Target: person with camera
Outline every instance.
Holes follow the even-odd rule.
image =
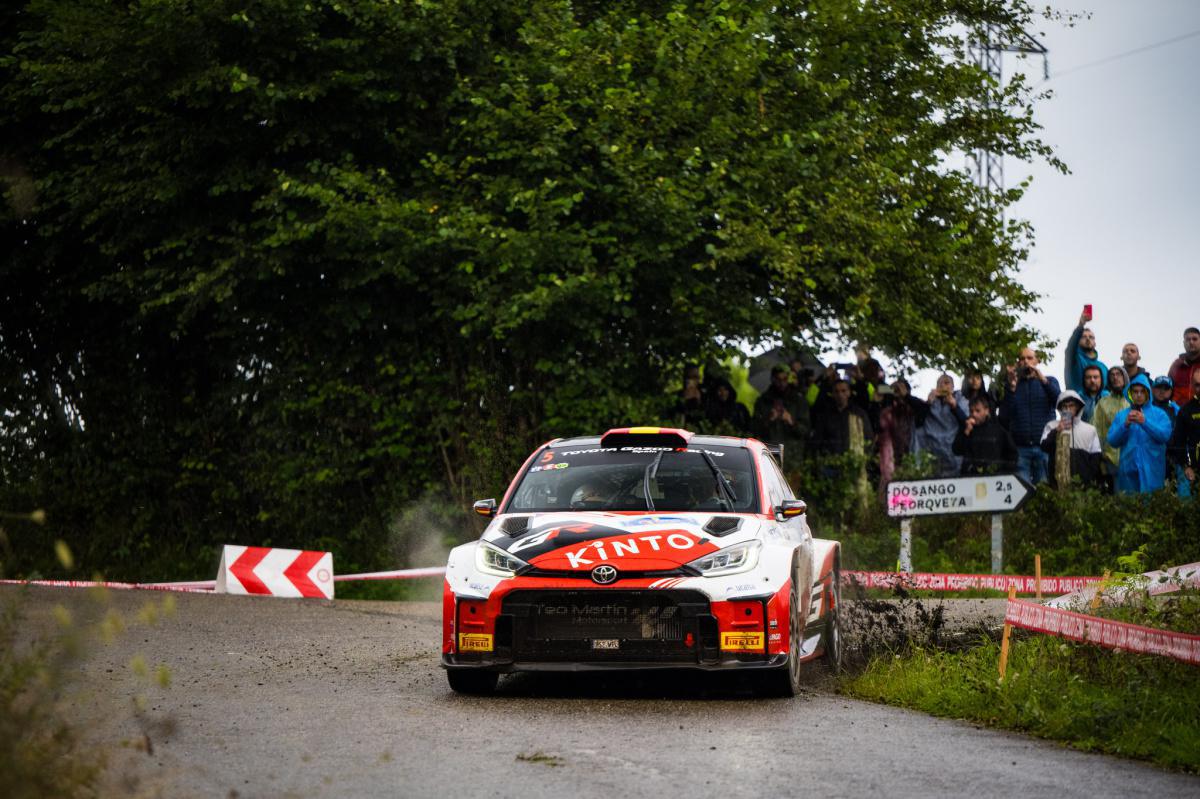
[[[779,363],[771,371],[771,384],[755,402],[752,428],[757,438],[767,444],[784,444],[784,456],[790,469],[802,460],[810,428],[809,405],[790,380],[792,372],[789,366]]]
[[[1172,433],[1172,425],[1167,413],[1150,403],[1151,385],[1145,374],[1139,374],[1132,379],[1128,393],[1131,406],[1118,413],[1108,431],[1107,442],[1121,451],[1114,485],[1118,493],[1147,493],[1163,488],[1165,482],[1166,446]]]
[[[970,414],[953,441],[953,452],[962,458],[961,474],[965,476],[1007,472],[1016,468],[1018,457],[1017,449],[1010,434],[992,414],[990,398],[985,393],[972,398],[969,404]]]
[[[928,395],[926,412],[920,421],[917,436],[918,449],[933,454],[937,463],[937,476],[942,477],[958,476],[961,468],[961,458],[953,451],[953,445],[961,425],[967,420],[967,401],[955,395],[953,378],[944,372],[938,378],[935,389]]]
[[[1098,367],[1102,375],[1106,370],[1106,366],[1098,357],[1095,336],[1091,329],[1085,325],[1092,319],[1092,305],[1086,305],[1076,327],[1067,343],[1065,356],[1065,383],[1067,389],[1080,393],[1084,387],[1084,370],[1088,367]]]
[[[1023,348],[1014,369],[1008,377],[1007,389],[1000,410],[1001,419],[1006,421],[1018,450],[1017,473],[1034,485],[1044,482],[1047,478],[1048,459],[1040,444],[1042,432],[1047,423],[1055,418],[1055,406],[1061,390],[1058,381],[1042,371],[1037,354],[1031,347]]]
[[[1062,418],[1047,423],[1042,434],[1041,447],[1047,453],[1051,467],[1049,471],[1050,484],[1064,491],[1069,488],[1073,479],[1077,478],[1085,487],[1097,485],[1100,474],[1101,449],[1099,436],[1094,426],[1082,420],[1084,401],[1075,391],[1067,390],[1060,394],[1057,405]]]

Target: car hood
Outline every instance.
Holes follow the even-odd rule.
[[[498,517],[485,533],[484,540],[543,570],[559,572],[586,572],[601,564],[613,565],[622,571],[655,571],[672,570],[734,543],[757,536],[760,520],[746,515],[699,513],[623,514],[596,512],[548,513]],[[732,527],[734,520],[740,521],[736,528]]]

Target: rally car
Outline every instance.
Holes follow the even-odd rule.
[[[839,662],[840,544],[812,537],[805,518],[806,504],[794,496],[772,451],[754,439],[696,435],[683,429],[614,428],[601,436],[553,440],[530,455],[499,504],[493,498],[474,503],[475,512],[491,519],[480,539],[451,550],[444,583],[442,661],[454,691],[479,694],[494,691],[500,674],[510,672],[661,669],[746,670],[764,694],[791,696],[799,689],[802,663],[823,657],[835,670]]]

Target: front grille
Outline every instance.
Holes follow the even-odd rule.
[[[512,617],[512,652],[514,661],[637,661],[696,662],[705,656],[709,625],[701,622],[712,619],[706,597],[696,591],[600,590],[517,590],[508,595],[503,604],[503,615]]]
[[[646,571],[633,571],[623,570],[619,571],[619,579],[653,579],[673,577],[684,577],[695,576],[699,573],[694,570],[684,567],[674,569]],[[518,576],[525,577],[557,578],[591,580],[591,572],[587,570],[554,570],[532,567],[518,572]]]

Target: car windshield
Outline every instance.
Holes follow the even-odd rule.
[[[685,449],[627,447],[615,449],[561,447],[544,450],[523,476],[505,512],[551,512],[573,510],[598,511],[709,511],[758,512],[759,503],[751,456],[745,448],[710,445]],[[717,470],[725,477],[724,486],[717,478]]]

